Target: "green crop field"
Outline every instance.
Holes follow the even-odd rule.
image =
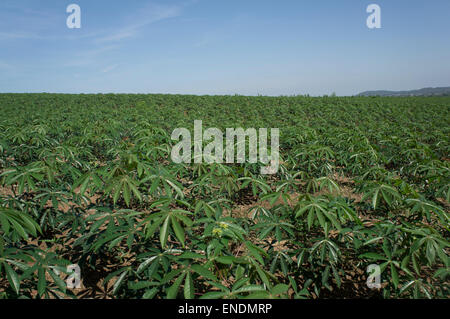
[[[0,298],[331,298],[449,298],[450,108],[450,97],[307,97],[139,95],[0,94]],[[176,164],[171,159],[171,149],[178,142],[170,137],[175,128],[193,129],[195,120],[202,120],[204,128],[280,128],[280,165],[276,175],[260,175],[261,163],[208,163]]]

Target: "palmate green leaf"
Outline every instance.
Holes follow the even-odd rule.
[[[201,200],[199,201],[198,201],[195,207],[195,214],[198,215],[199,215],[201,211],[203,211],[207,217],[211,217],[214,215],[215,211],[215,209],[208,203]]]
[[[169,233],[169,224],[170,216],[167,216],[166,219],[165,219],[160,231],[160,242],[162,247],[165,247],[168,239]]]
[[[91,171],[84,174],[79,178],[76,180],[72,186],[72,190],[74,190],[79,187],[80,187],[80,196],[84,196],[88,188],[92,191],[94,190],[102,187],[103,183],[102,181],[95,171]]]
[[[138,189],[134,183],[129,183],[128,185],[130,188],[135,197],[140,201],[142,201],[142,196]]]
[[[8,264],[9,263],[3,263],[4,268],[5,268],[7,279],[12,287],[16,293],[18,295],[20,291],[20,282],[19,278],[17,274]]]
[[[341,287],[342,282],[337,269],[333,264],[331,267],[332,269],[334,278],[336,282],[338,288],[342,288]]]
[[[428,240],[426,244],[426,257],[428,260],[430,264],[434,264],[434,263],[436,256],[436,250],[439,250],[439,248],[435,242]]]
[[[98,245],[95,245],[94,251],[98,251],[99,248],[105,243],[109,241],[110,241],[108,248],[110,250],[114,247],[118,245],[122,240],[128,236],[128,238],[131,238],[131,235],[127,234],[123,235],[117,234],[113,234],[112,236],[108,236],[102,240],[104,241]],[[116,239],[110,240],[113,238],[114,238]],[[116,238],[114,237],[118,237]]]
[[[0,257],[1,259],[4,255],[5,247],[5,243],[4,239],[0,236]]]
[[[274,226],[270,226],[268,227],[261,232],[259,238],[262,239],[266,238],[268,235],[268,234],[272,232],[275,228]],[[277,239],[278,241],[278,238]]]
[[[166,298],[169,299],[174,299],[176,298],[180,287],[186,274],[184,273],[182,273],[175,281],[171,287],[167,289],[167,294]]]
[[[154,194],[155,193],[158,186],[159,186],[160,180],[156,178],[152,181],[149,191],[150,194]],[[146,180],[145,179],[141,182],[145,183]]]
[[[325,227],[325,220],[323,215],[320,210],[316,210],[316,216],[319,221],[320,226],[323,228]]]
[[[426,288],[424,289],[423,290],[424,287],[420,279],[415,279],[417,280],[412,280],[405,283],[401,289],[399,290],[399,294],[401,295],[410,290],[410,294],[413,298],[417,299],[421,298],[420,293],[422,291],[426,293],[428,299],[432,299],[429,293]]]
[[[287,292],[289,288],[289,285],[283,284],[279,284],[277,285],[271,289],[270,293],[273,295],[279,295],[283,294]]]
[[[200,296],[200,299],[219,299],[224,297],[228,295],[230,293],[228,292],[216,291],[218,292],[207,292]]]
[[[329,239],[323,239],[316,242],[310,249],[310,259],[319,257],[320,261],[323,263],[326,257],[329,263],[333,264],[337,264],[339,262],[339,258],[341,253],[337,245]],[[304,258],[303,251],[299,256],[299,261]]]
[[[12,218],[8,221],[11,223],[13,229],[25,240],[29,239],[23,227],[17,221]]]
[[[254,265],[254,266],[259,276],[259,277],[266,286],[266,287],[270,287],[270,282],[266,274],[262,268],[259,265],[255,264]]]
[[[266,194],[261,197],[261,201],[269,201],[270,205],[273,205],[281,198],[285,204],[288,204],[291,199],[290,195],[282,192],[283,191],[278,191],[280,192],[274,192]]]
[[[437,194],[442,196],[448,202],[450,202],[450,183],[448,183],[443,186],[437,191]]]
[[[136,282],[128,282],[128,288],[132,290],[139,290],[153,286],[159,286],[159,284],[158,282],[146,281],[140,281]]]
[[[320,177],[322,178],[318,178],[317,181],[319,184],[320,186],[318,187],[322,190],[326,188],[327,188],[330,193],[337,192],[341,191],[337,183],[333,180],[328,177]]]
[[[0,209],[0,224],[1,228],[6,235],[9,234],[10,226],[10,224],[6,216],[6,214],[3,214],[1,211],[1,207]]]
[[[16,232],[25,240],[27,240],[29,235],[37,236],[37,233],[42,231],[40,227],[28,214],[16,210],[10,209],[4,207],[0,207],[0,222],[1,228],[6,235],[8,235],[11,229]]]
[[[186,270],[182,268],[178,268],[180,269],[176,269],[172,270],[164,276],[165,277],[161,280],[161,284],[165,284],[169,283],[169,282],[180,274],[184,272]]]
[[[181,226],[180,221],[187,226],[192,226],[193,222],[184,214],[191,214],[193,213],[183,210],[177,209],[175,210],[164,210],[158,213],[153,214],[144,221],[145,225],[144,230],[146,238],[150,238],[156,231],[161,224],[160,231],[160,242],[162,247],[165,247],[170,233],[170,226],[171,226],[178,240],[182,243],[184,248],[185,242],[185,229]],[[150,224],[153,219],[155,221]]]
[[[310,210],[308,214],[307,221],[308,229],[312,229],[310,228],[312,227],[315,215],[315,208],[314,208]]]
[[[409,274],[410,274],[409,269],[408,271],[408,266],[411,260],[411,255],[406,255],[403,259],[401,263],[401,269]]]
[[[391,242],[390,244],[389,240],[385,239],[383,242],[382,247],[383,250],[388,259],[392,259],[392,256],[393,252]]]
[[[397,288],[399,284],[399,277],[398,272],[394,265],[394,264],[391,263],[391,275],[394,285],[395,288]]]
[[[5,259],[6,262],[14,266],[15,266],[23,272],[21,276],[20,277],[21,280],[28,279],[29,277],[27,273],[32,266],[29,265],[25,263],[25,261],[30,263],[31,259],[29,256],[23,255],[20,257],[23,258],[22,261],[17,260],[13,259]],[[1,271],[1,262],[0,264],[0,273]]]
[[[184,248],[185,245],[185,232],[183,227],[181,227],[181,226],[176,217],[177,216],[171,215],[171,219],[172,227],[174,231],[176,236],[181,243]]]
[[[322,273],[321,282],[322,282],[322,286],[326,287],[326,288],[330,289],[330,285],[328,283],[329,278],[330,274],[330,267],[331,266],[327,265]]]
[[[238,289],[246,284],[250,281],[250,278],[246,277],[243,277],[241,276],[244,276],[245,270],[243,267],[239,267],[239,275],[237,270],[236,272],[236,278],[237,278],[241,277],[242,278],[238,280],[233,284],[232,289],[234,291]]]
[[[249,294],[249,295],[244,297],[244,299],[253,299],[251,300],[260,299],[268,299],[273,298],[268,291],[260,291],[262,292],[257,292]]]
[[[269,185],[263,180],[261,180],[251,177],[243,177],[238,179],[238,181],[244,181],[241,186],[243,190],[244,189],[250,184],[251,186],[253,195],[256,196],[258,195],[258,190],[260,191],[262,195],[264,195],[268,193],[271,189]],[[277,192],[279,191],[277,188]]]
[[[111,292],[115,295],[117,294],[120,288],[123,284],[125,279],[128,274],[128,269],[126,270],[124,270],[118,278],[116,282],[115,282],[113,286],[113,291]]]
[[[416,257],[413,253],[412,257],[412,261],[414,270],[419,276],[420,272],[420,268],[422,267],[420,267]]]
[[[61,291],[65,293],[67,287],[65,282],[61,279],[59,275],[52,270],[49,270],[48,272],[52,278],[55,283]]]
[[[140,201],[142,201],[142,196],[137,187],[139,182],[131,178],[127,175],[122,175],[120,176],[114,177],[107,181],[106,184],[109,185],[105,190],[105,194],[112,194],[114,205],[118,202],[120,195],[122,195],[127,206],[130,207],[131,200],[132,194]]]
[[[39,296],[43,296],[46,290],[47,284],[47,282],[45,276],[45,268],[42,268],[42,267],[38,269],[38,286],[37,284],[38,292]]]
[[[262,265],[264,265],[264,260],[261,255],[262,254],[266,255],[266,253],[264,251],[253,244],[251,242],[247,241],[248,242],[245,242],[247,248],[252,256]]]
[[[444,265],[449,265],[449,259],[446,253],[445,254],[445,249],[449,247],[450,243],[443,238],[433,229],[429,227],[423,228],[417,228],[413,229],[404,227],[402,230],[413,235],[415,239],[410,248],[410,250],[414,268],[419,268],[417,264],[416,256],[420,256],[424,251],[427,262],[429,266],[432,266],[435,262],[437,255]]]
[[[283,274],[287,275],[289,271],[287,262],[287,260],[289,264],[292,261],[290,257],[283,253],[279,252],[273,260],[271,266],[270,270],[273,274],[276,270],[278,265],[278,261],[281,267],[281,272],[282,270]]]
[[[217,281],[217,279],[215,275],[213,273],[203,266],[197,264],[193,264],[192,266],[191,264],[191,269],[204,278],[207,279],[214,281]]]
[[[198,253],[191,252],[189,251],[185,251],[187,252],[183,252],[179,257],[179,258],[194,259],[204,259],[205,257],[205,255]]]
[[[178,198],[184,198],[184,195],[181,189],[182,185],[166,170],[157,168],[155,173],[148,176],[141,181],[142,184],[146,184],[149,181],[151,181],[151,185],[149,189],[149,194],[153,196],[158,192],[162,191],[163,188],[166,193],[166,197],[167,196],[173,197],[173,193],[174,191]]]
[[[131,192],[128,184],[124,184],[122,189],[122,193],[126,204],[129,208],[131,196]],[[117,201],[116,199],[115,202]]]
[[[329,212],[329,208],[328,205],[330,204],[326,198],[320,196],[313,198],[310,196],[305,200],[301,200],[296,206],[294,210],[296,212],[295,217],[298,218],[302,216],[307,212],[307,225],[309,230],[313,226],[316,219],[321,227],[327,232],[329,228],[330,224],[337,229],[341,230],[341,226],[335,215],[335,213],[331,208]]]
[[[139,266],[137,270],[137,274],[139,274],[147,268],[154,260],[158,258],[158,256],[153,256],[149,258],[148,258],[142,263]]]
[[[385,238],[383,237],[375,237],[377,238],[373,238],[363,243],[363,246],[369,245],[377,242]]]
[[[379,201],[379,195],[380,191],[379,190],[375,190],[373,194],[372,201],[372,206],[375,210],[377,208]],[[364,198],[363,199],[364,201]]]
[[[222,264],[225,264],[230,265],[237,261],[237,258],[233,256],[223,256],[215,258],[216,261]]]
[[[120,187],[116,187],[114,190],[113,195],[113,203],[116,204],[118,200],[121,193],[121,189]],[[108,189],[106,189],[105,192],[108,192]]]
[[[407,290],[411,288],[415,283],[415,281],[413,280],[410,281],[404,284],[400,290],[399,291],[400,296],[402,294]]]
[[[153,299],[158,292],[160,290],[156,287],[155,287],[151,289],[146,291],[143,296],[142,298],[145,299]]]
[[[172,212],[174,217],[175,217],[184,223],[186,226],[191,227],[193,224],[192,220],[188,217],[183,214],[187,214],[191,215],[192,213],[187,211],[181,210],[173,210]]]
[[[329,206],[330,207],[332,211],[336,213],[336,219],[340,221],[341,223],[345,223],[347,221],[351,221],[355,222],[360,225],[364,225],[363,224],[359,218],[354,210],[345,198],[337,197],[338,198],[334,198],[330,201]]]
[[[32,191],[36,189],[36,185],[35,182],[39,182],[43,180],[44,176],[41,172],[43,171],[43,168],[39,166],[41,163],[31,163],[25,167],[17,168],[5,171],[0,176],[0,177],[5,176],[5,185],[12,185],[16,183],[18,184],[17,192],[20,194],[24,193],[25,190]]]
[[[411,207],[411,213],[419,213],[425,215],[430,222],[431,218],[431,214],[435,214],[440,220],[444,224],[449,222],[450,218],[448,214],[440,207],[435,204],[424,199],[413,198],[411,199],[406,199],[406,203]]]
[[[108,274],[105,278],[102,285],[106,287],[107,283],[113,279],[114,278],[119,276],[119,274],[123,274],[121,273],[125,270],[122,268]]]
[[[245,286],[240,288],[233,291],[233,294],[238,294],[252,292],[261,292],[266,290],[263,286],[259,285],[247,285]]]
[[[147,219],[147,221],[144,228],[145,238],[146,239],[148,239],[153,236],[156,231],[160,226],[163,222],[164,219],[165,221],[166,216],[156,215],[155,213],[155,218],[153,218]],[[152,223],[150,225],[151,220],[154,220],[152,219],[157,219]]]
[[[167,179],[165,180],[172,188],[173,189],[174,189],[180,198],[184,198],[184,195],[180,188],[176,184],[171,181]]]
[[[433,276],[433,278],[440,278],[442,280],[446,280],[444,279],[450,278],[450,267],[446,267],[448,268],[441,268],[437,270],[436,271]]]
[[[184,291],[184,295],[185,299],[193,299],[194,297],[194,284],[191,273],[189,272],[187,272],[185,280]]]
[[[367,188],[364,188],[364,194],[361,201],[364,201],[371,198],[371,201],[373,209],[377,209],[381,203],[381,199],[383,199],[389,208],[394,204],[394,201],[401,201],[401,197],[398,191],[394,187],[376,182],[370,182]]]

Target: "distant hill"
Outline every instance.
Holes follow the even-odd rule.
[[[418,90],[402,91],[389,91],[383,90],[373,91],[369,91],[363,92],[358,94],[358,96],[450,96],[450,87],[439,87],[437,88],[423,88]]]

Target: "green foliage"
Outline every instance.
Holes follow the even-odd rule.
[[[449,261],[450,141],[450,101],[448,97],[367,98],[363,97],[286,97],[122,95],[0,94],[0,296],[7,298],[75,298],[64,282],[67,264],[78,264],[82,270],[81,279],[84,285],[94,285],[83,274],[94,274],[104,286],[104,294],[117,298],[279,298],[364,297],[370,294],[386,298],[448,298]],[[171,130],[180,127],[192,128],[194,120],[199,119],[208,127],[227,128],[280,128],[280,167],[276,175],[260,175],[262,163],[224,164],[175,164],[169,159],[174,142],[170,138]],[[357,287],[356,273],[366,273],[367,266],[374,263],[380,265],[382,288],[370,292],[366,286]]]

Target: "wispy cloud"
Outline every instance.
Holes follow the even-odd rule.
[[[17,1],[9,3],[3,0],[0,6],[0,39],[3,40],[39,39],[45,39],[56,25],[58,25],[60,15],[52,8],[49,10],[41,10],[42,5],[33,3],[23,4],[16,4]]]
[[[9,64],[2,61],[0,61],[0,69],[7,70],[12,70],[13,68],[13,66]]]
[[[134,22],[110,33],[104,36],[96,38],[96,42],[100,43],[107,42],[113,42],[118,41],[136,36],[141,28],[146,26],[163,20],[172,18],[180,16],[183,8],[186,5],[158,5],[152,4],[141,10],[138,16],[132,17]]]
[[[82,30],[77,34],[51,34],[50,29],[55,30],[55,26],[61,23],[57,15],[47,12],[36,11],[22,6],[17,6],[13,4],[7,5],[2,4],[2,7],[10,12],[0,12],[0,27],[14,22],[16,26],[18,21],[22,22],[18,29],[9,31],[0,31],[0,40],[62,40],[93,39],[94,43],[100,44],[110,42],[116,42],[137,36],[143,27],[168,19],[180,16],[185,7],[195,4],[199,0],[188,0],[188,1],[170,5],[151,3],[142,8],[137,12],[126,19],[123,26],[117,28],[103,29],[99,29],[87,33]]]
[[[103,32],[95,32],[83,34],[73,35],[40,35],[35,33],[18,31],[14,31],[10,32],[0,32],[0,40],[73,40],[82,39],[95,38],[105,33]]]
[[[112,71],[118,67],[119,65],[117,64],[113,64],[115,65],[111,65],[107,67],[102,70],[102,73],[107,73]]]
[[[98,58],[104,54],[111,51],[119,47],[116,45],[107,45],[91,49],[85,50],[78,52],[74,55],[73,55],[71,59],[64,64],[64,67],[81,67],[90,65],[94,64],[98,64]]]
[[[17,39],[40,39],[40,37],[38,35],[30,33],[22,32],[0,32],[0,40]]]

